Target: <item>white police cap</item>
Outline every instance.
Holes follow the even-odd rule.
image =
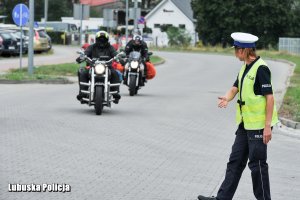
[[[233,38],[234,42],[234,46],[245,48],[253,48],[255,47],[255,43],[258,39],[258,37],[254,35],[248,33],[236,32],[234,33],[232,33],[231,36]]]

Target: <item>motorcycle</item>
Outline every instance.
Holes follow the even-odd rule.
[[[82,98],[82,103],[86,103],[90,106],[94,105],[96,115],[101,115],[103,110],[103,106],[111,107],[111,102],[114,101],[113,94],[117,93],[117,91],[111,91],[111,88],[120,86],[120,83],[115,84],[111,84],[109,80],[110,74],[110,70],[107,64],[116,59],[125,53],[121,52],[114,57],[107,61],[107,56],[103,56],[99,58],[95,59],[90,58],[85,55],[83,49],[77,52],[80,56],[81,60],[88,62],[90,66],[89,71],[90,79],[88,83],[84,82],[80,82],[79,84],[84,86],[88,86],[88,90],[81,90],[81,93],[85,94],[87,98]]]
[[[136,95],[137,94],[139,89],[144,86],[145,81],[144,79],[145,75],[144,74],[144,70],[146,66],[143,64],[145,63],[142,58],[140,52],[136,51],[135,51],[130,52],[130,53],[125,66],[124,83],[126,85],[129,87],[129,95],[132,96]],[[152,55],[152,52],[148,52],[148,56]]]

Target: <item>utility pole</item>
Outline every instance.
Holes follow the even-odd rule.
[[[29,14],[30,12],[29,21],[29,41],[28,58],[28,71],[29,75],[32,75],[33,73],[33,65],[34,67],[33,58],[33,39],[34,31],[33,33],[34,21],[34,0],[30,0],[29,3]]]
[[[48,0],[45,0],[44,3],[44,21],[47,22],[48,18]]]
[[[83,13],[83,4],[80,3],[80,33],[79,44],[81,47],[82,43],[82,35],[83,31],[82,33],[82,27]]]
[[[128,11],[129,13],[128,4],[128,0],[126,0],[126,10],[125,15],[126,15],[125,19],[126,23],[126,34],[125,32],[126,38],[126,45],[128,42]]]
[[[138,4],[138,0],[134,0],[134,31],[138,30],[137,29],[137,12]]]

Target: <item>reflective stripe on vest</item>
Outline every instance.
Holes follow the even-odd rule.
[[[250,69],[245,76],[243,81],[243,85],[241,87],[241,80],[243,75],[246,68],[246,64],[243,65],[239,73],[238,80],[238,86],[239,92],[243,92],[240,94],[238,94],[238,99],[241,104],[237,103],[236,108],[237,112],[236,113],[236,121],[239,125],[243,120],[244,126],[246,130],[257,130],[265,128],[266,112],[266,100],[265,96],[259,95],[255,95],[254,90],[254,85],[257,73],[258,68],[261,66],[267,67],[267,65],[260,57],[253,65]],[[273,112],[271,126],[275,125],[278,122],[278,118],[274,99],[274,103]]]

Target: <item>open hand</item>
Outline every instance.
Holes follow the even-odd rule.
[[[219,108],[226,108],[228,103],[228,101],[226,97],[224,96],[218,97],[219,100],[218,105]]]

